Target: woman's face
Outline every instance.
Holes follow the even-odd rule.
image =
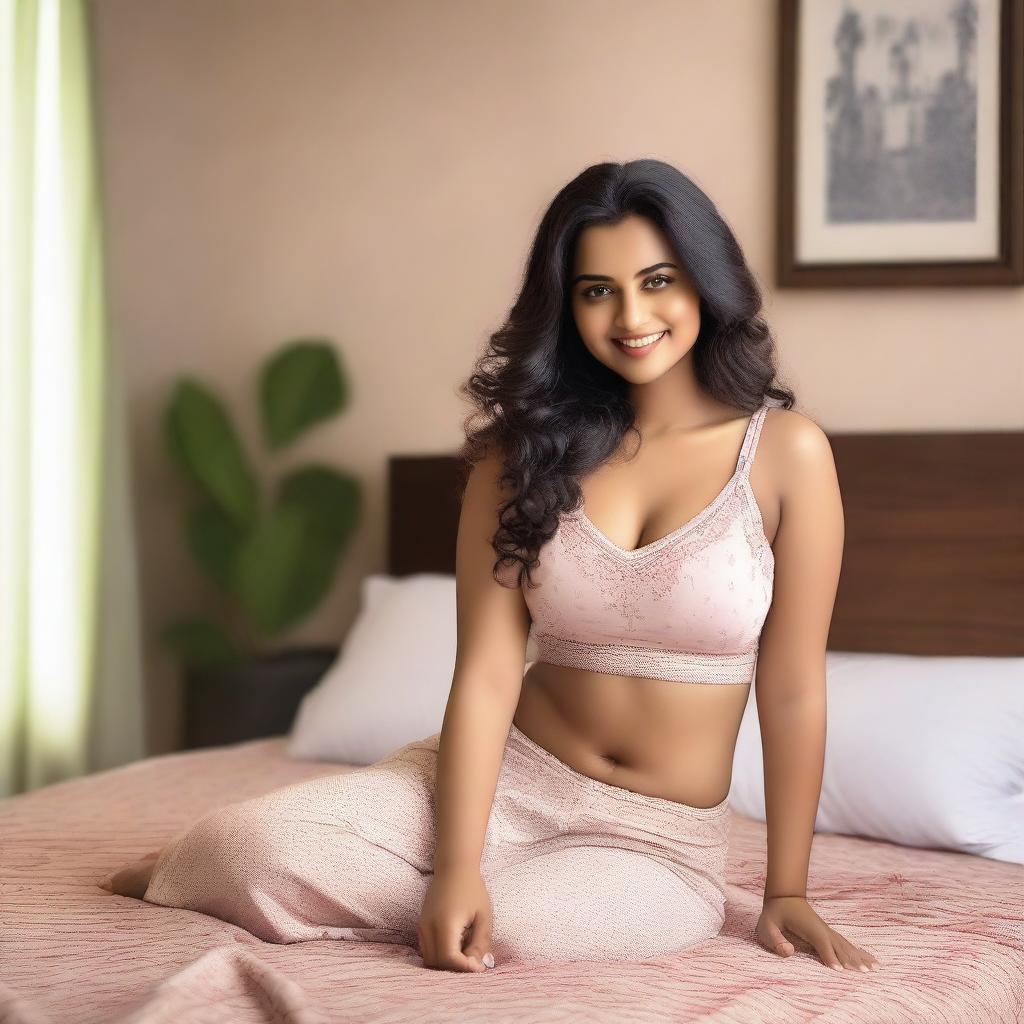
[[[647,218],[631,214],[615,225],[594,225],[582,231],[576,249],[571,282],[572,307],[577,328],[586,347],[594,357],[632,383],[644,383],[658,378],[690,351],[698,335],[700,326],[699,295],[664,236]],[[643,347],[626,347],[620,339],[641,336],[661,335],[657,341],[645,336]]]

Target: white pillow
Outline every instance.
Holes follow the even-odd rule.
[[[286,750],[292,757],[364,765],[377,761],[407,743],[440,732],[453,678],[457,638],[455,576],[426,573],[399,577],[372,574],[363,580],[359,613],[335,661],[318,685],[306,695],[297,713]],[[532,635],[526,650],[526,669],[536,657]]]
[[[825,766],[815,831],[870,837],[915,847],[949,849],[1024,865],[1024,657],[949,657],[827,651],[827,728]],[[738,736],[729,799],[736,812],[765,821],[762,748],[756,703],[756,687],[752,687]]]
[[[399,577],[371,574],[362,581],[360,610],[333,665],[314,689],[303,699],[292,727],[287,752],[295,758],[333,761],[362,765],[373,763],[405,744],[440,731],[453,677],[457,637],[454,575],[425,573]]]

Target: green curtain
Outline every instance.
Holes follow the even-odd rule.
[[[107,326],[99,158],[94,121],[89,14],[86,0],[0,0],[0,797],[144,757],[143,698],[135,560],[120,372]]]

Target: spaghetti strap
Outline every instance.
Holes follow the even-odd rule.
[[[746,431],[738,460],[737,468],[740,476],[748,476],[754,458],[762,427],[769,405],[766,401],[752,416]]]

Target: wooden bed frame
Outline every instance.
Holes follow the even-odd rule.
[[[1024,431],[988,432],[830,434],[843,500],[846,527],[844,557],[828,645],[833,650],[940,655],[1024,656]],[[461,464],[455,455],[393,455],[389,461],[389,573],[396,576],[422,572],[454,574]]]

